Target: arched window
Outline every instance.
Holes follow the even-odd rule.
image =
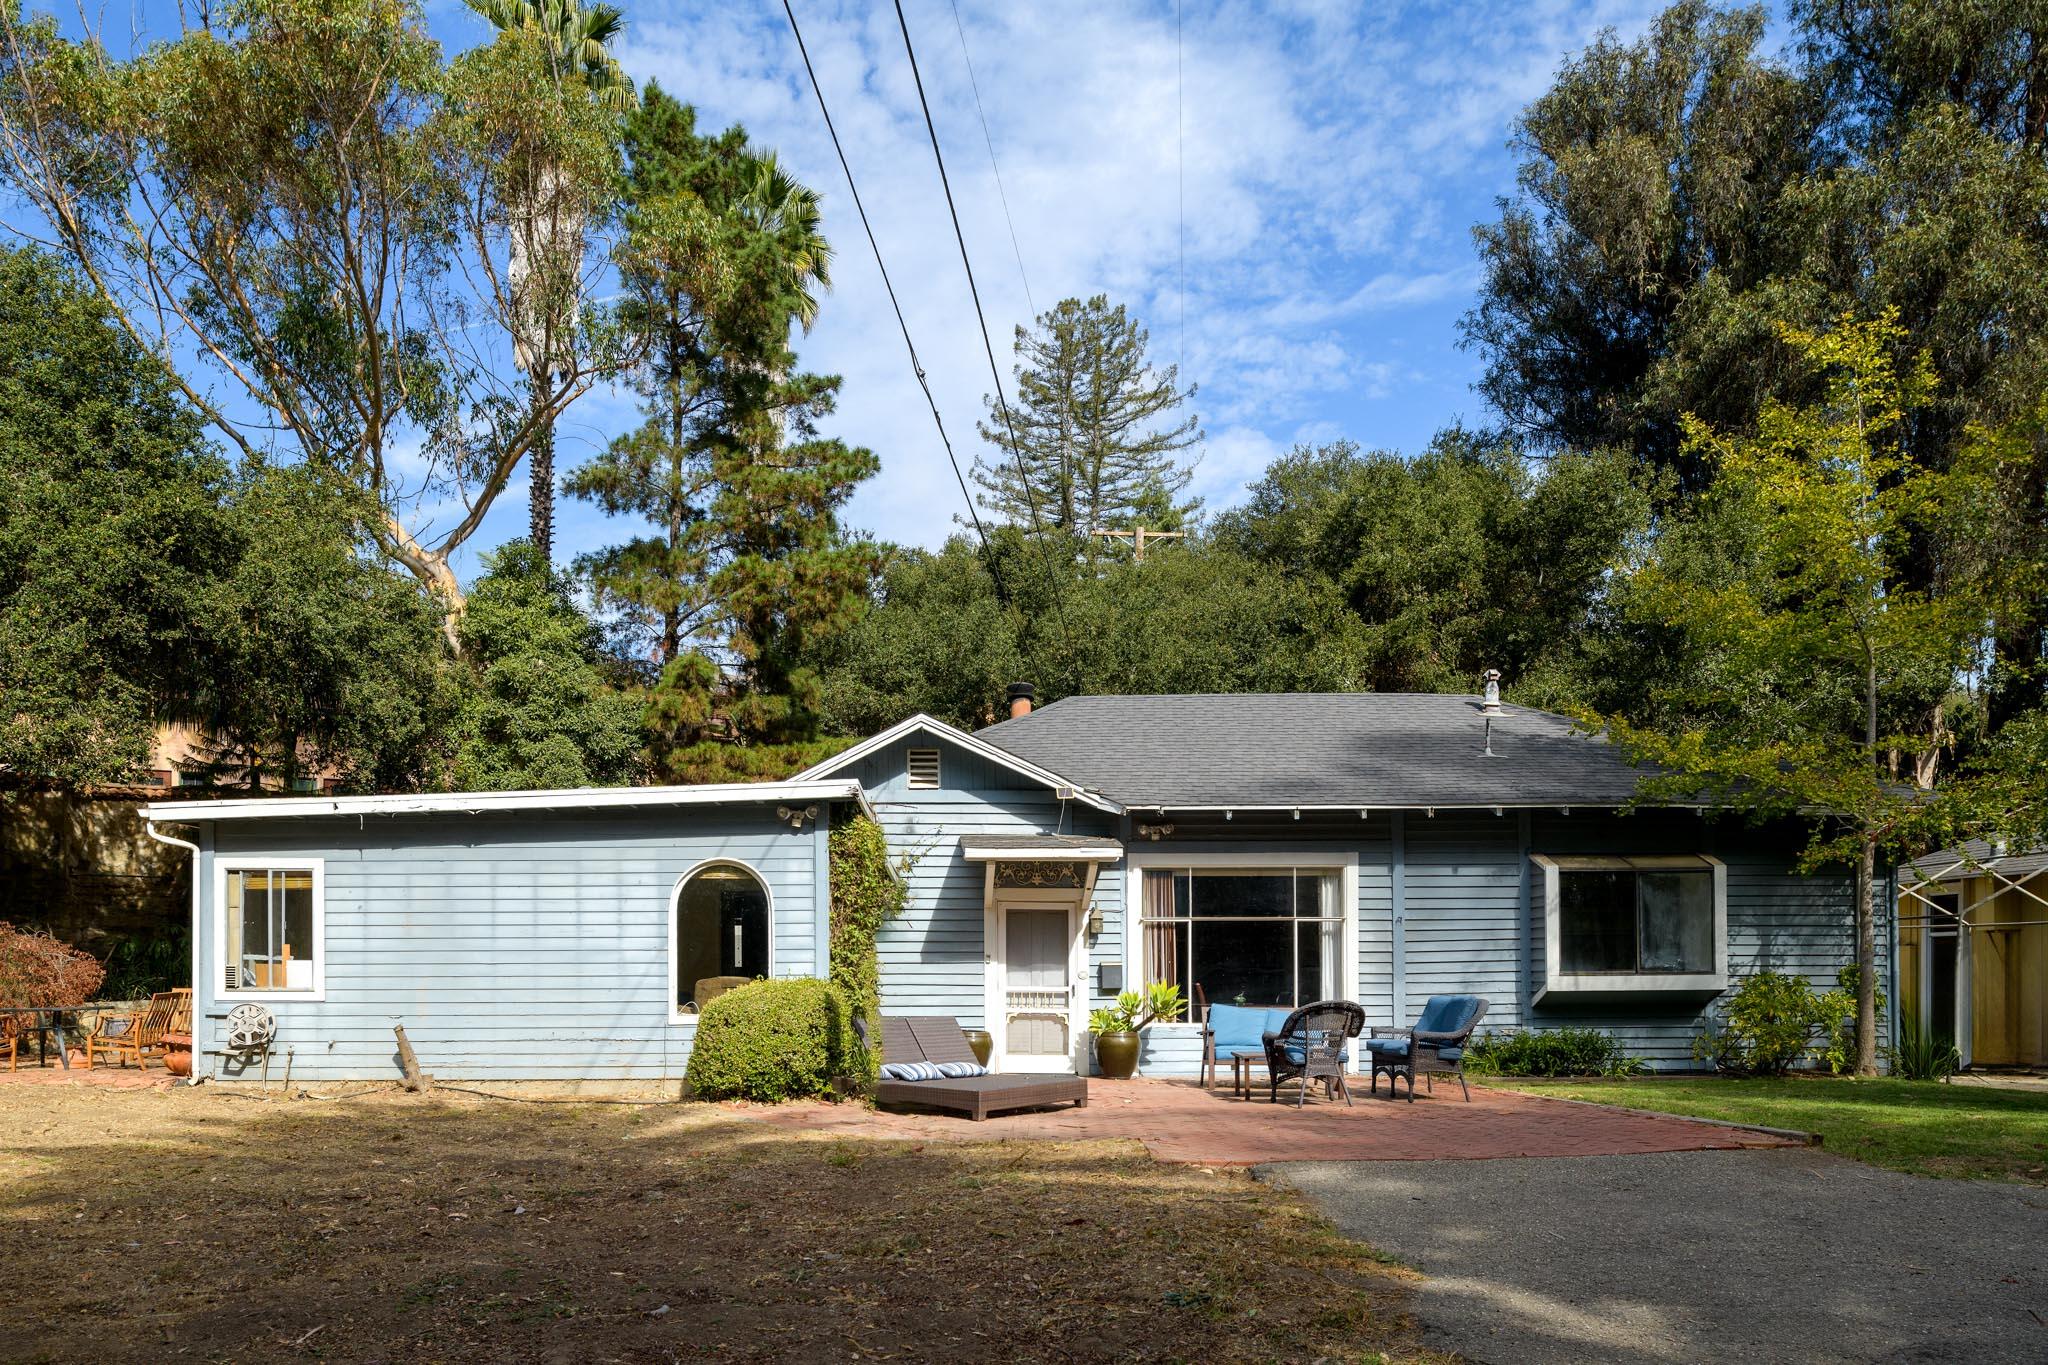
[[[766,888],[750,870],[734,864],[712,864],[692,873],[679,892],[675,910],[676,1002],[700,1007],[722,988],[768,974],[769,962],[769,896]]]

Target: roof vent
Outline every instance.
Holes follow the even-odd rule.
[[[913,748],[908,751],[907,762],[907,787],[916,790],[927,790],[940,788],[940,751],[935,748]]]
[[[1481,708],[1482,714],[1496,715],[1501,713],[1500,682],[1502,675],[1499,669],[1488,668],[1481,675],[1484,686]]]

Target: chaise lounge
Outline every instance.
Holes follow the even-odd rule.
[[[1088,1080],[1080,1075],[982,1074],[914,1080],[881,1079],[875,1097],[878,1105],[913,1105],[961,1113],[978,1122],[998,1113],[1069,1103],[1086,1108],[1088,1101]],[[976,1059],[957,1020],[943,1016],[895,1016],[882,1019],[883,1063],[976,1064]]]

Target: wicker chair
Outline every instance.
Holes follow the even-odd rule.
[[[1471,1034],[1490,1006],[1486,999],[1471,995],[1438,995],[1429,998],[1417,1023],[1411,1028],[1374,1027],[1366,1045],[1371,1058],[1370,1092],[1375,1093],[1380,1074],[1389,1076],[1390,1099],[1396,1097],[1398,1078],[1407,1077],[1409,1102],[1413,1103],[1415,1076],[1421,1072],[1433,1093],[1433,1075],[1438,1072],[1456,1073],[1467,1103],[1471,1099],[1464,1073],[1464,1052]]]
[[[1276,1103],[1281,1081],[1295,1078],[1301,1082],[1296,1105],[1303,1107],[1312,1083],[1321,1080],[1331,1098],[1341,1093],[1348,1107],[1352,1103],[1344,1075],[1349,1040],[1358,1037],[1365,1025],[1365,1011],[1354,1002],[1331,1000],[1308,1005],[1291,1012],[1278,1032],[1267,1032],[1263,1038],[1269,1075],[1269,1098]]]

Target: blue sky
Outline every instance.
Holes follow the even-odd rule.
[[[1472,386],[1480,361],[1457,347],[1457,320],[1472,304],[1478,273],[1469,230],[1513,190],[1512,121],[1560,64],[1607,27],[1633,38],[1659,7],[1643,0],[1537,0],[1497,5],[1182,1],[1177,42],[1175,0],[1025,3],[966,0],[949,0],[907,0],[906,10],[1006,383],[1012,327],[1040,311],[1064,296],[1106,292],[1150,325],[1155,359],[1180,362],[1207,435],[1195,486],[1213,510],[1232,504],[1271,459],[1297,442],[1342,438],[1412,453],[1448,422],[1487,419]],[[628,72],[699,106],[701,126],[740,122],[822,195],[836,283],[799,355],[807,368],[845,377],[841,405],[826,431],[876,450],[883,472],[854,498],[849,523],[891,541],[937,545],[963,511],[778,1],[627,0],[629,27],[619,53]],[[964,464],[981,447],[974,428],[990,378],[893,10],[884,0],[796,0],[796,9],[943,415]],[[581,400],[559,428],[559,463],[568,469],[637,421],[626,395],[598,393]],[[558,509],[560,561],[627,533],[584,504]],[[524,482],[507,492],[457,565],[468,578],[477,553],[525,531]],[[427,0],[431,27],[451,52],[485,39],[487,28],[457,0]],[[962,52],[964,35],[1015,227],[1014,252]]]
[[[1039,310],[1064,296],[1105,292],[1149,323],[1155,358],[1181,361],[1207,434],[1196,486],[1212,508],[1230,505],[1273,457],[1295,443],[1338,437],[1412,452],[1449,421],[1486,416],[1472,387],[1479,359],[1457,348],[1456,320],[1471,305],[1478,276],[1469,231],[1514,184],[1508,141],[1516,112],[1546,87],[1559,62],[1608,26],[1633,37],[1658,7],[1626,0],[1498,5],[1182,3],[1177,75],[1175,4],[993,3],[943,0],[909,0],[905,7],[1006,382],[1011,328]],[[622,57],[629,71],[697,104],[708,123],[741,122],[824,196],[827,233],[836,246],[835,286],[800,353],[807,366],[846,378],[834,432],[877,451],[883,471],[852,503],[850,522],[891,540],[932,545],[946,536],[962,504],[914,380],[779,3],[658,6],[632,3]],[[799,19],[956,449],[968,458],[989,376],[893,9],[885,3],[796,0]],[[594,400],[564,427],[564,446],[588,449],[630,418],[620,403]],[[1020,275],[963,57],[962,29],[1024,261]],[[602,518],[563,508],[567,551],[604,536]],[[458,4],[442,5],[435,26],[470,28]],[[1185,326],[1178,263],[1185,166]]]

